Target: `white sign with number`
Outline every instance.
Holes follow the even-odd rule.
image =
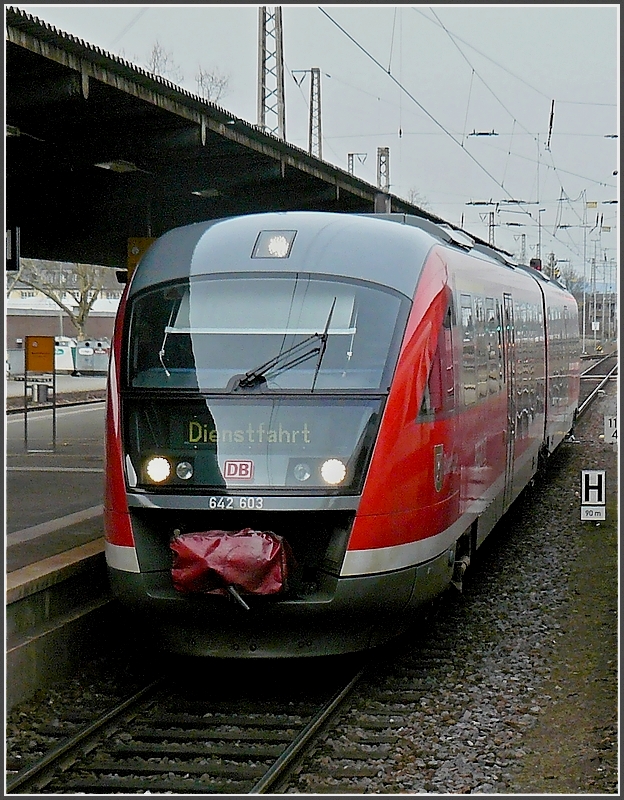
[[[585,505],[581,507],[581,521],[602,521],[606,520],[606,510],[605,506],[589,506]]]
[[[604,439],[605,443],[617,443],[617,416],[604,416]]]

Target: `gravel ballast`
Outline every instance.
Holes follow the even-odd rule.
[[[615,415],[615,388],[614,384],[580,422],[570,443],[565,443],[552,458],[547,471],[520,497],[478,553],[460,597],[449,593],[441,599],[429,624],[398,639],[370,681],[360,691],[356,709],[329,737],[315,759],[304,765],[288,792],[447,793],[618,793],[618,733],[617,728],[618,632],[617,454],[613,446],[602,441],[604,415]],[[344,783],[337,776],[342,765],[331,757],[336,743],[356,738],[358,713],[388,711],[389,692],[395,691],[394,708],[402,723],[387,730],[399,734],[391,755],[379,761],[377,776]],[[580,477],[583,469],[605,469],[607,490],[607,520],[601,523],[580,522]],[[375,700],[375,692],[383,690],[384,703]],[[408,703],[400,703],[406,693],[414,695]]]

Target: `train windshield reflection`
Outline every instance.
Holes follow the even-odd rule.
[[[268,390],[380,390],[386,382],[401,331],[400,320],[405,321],[407,298],[393,291],[370,284],[302,275],[254,275],[203,277],[149,291],[138,296],[133,305],[130,336],[129,383],[131,387],[213,390],[231,389],[233,377],[238,376],[239,384],[250,388],[261,383]]]

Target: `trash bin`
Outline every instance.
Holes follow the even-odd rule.
[[[108,364],[110,353],[110,343],[107,338],[99,341],[89,340],[85,340],[77,341],[77,346],[75,360],[75,374],[100,374],[105,375],[108,370]]]

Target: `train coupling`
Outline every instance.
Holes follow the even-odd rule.
[[[463,591],[463,577],[470,563],[470,556],[466,553],[454,562],[454,568],[451,583],[460,593]]]

